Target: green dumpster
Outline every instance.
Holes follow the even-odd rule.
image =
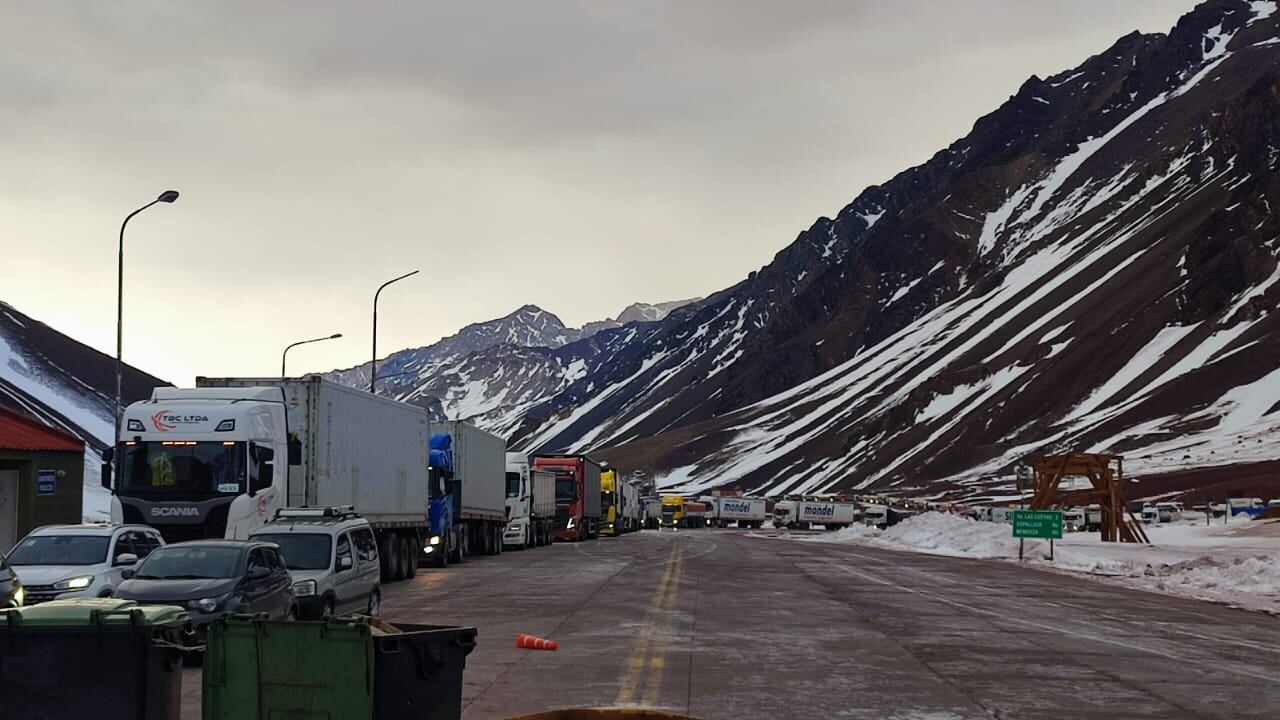
[[[204,720],[394,720],[455,720],[460,717],[462,681],[465,658],[475,644],[475,628],[399,625],[399,634],[375,634],[367,618],[355,616],[316,622],[288,622],[233,615],[210,624],[204,661],[202,708]]]
[[[0,698],[5,698],[1,715],[7,720],[44,720],[48,718],[77,717],[128,720],[178,720],[180,708],[182,651],[178,644],[190,621],[184,610],[173,606],[140,606],[131,601],[111,599],[71,599],[53,601],[28,607],[0,611]]]

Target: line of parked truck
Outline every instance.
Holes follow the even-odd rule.
[[[464,421],[432,421],[423,409],[312,376],[301,378],[198,378],[194,389],[156,388],[150,399],[131,404],[124,412],[118,445],[104,458],[103,485],[112,491],[112,522],[154,527],[170,542],[203,538],[246,539],[283,508],[350,507],[368,522],[376,543],[384,581],[411,578],[421,564],[441,567],[480,555],[637,531],[646,525],[646,507],[637,484],[583,454],[526,454],[507,452],[505,440]]]

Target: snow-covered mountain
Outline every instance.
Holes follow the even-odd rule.
[[[590,451],[624,469],[641,469],[684,491],[724,485],[768,494],[871,488],[917,493],[979,493],[1007,482],[1012,465],[1051,450],[1106,450],[1124,453],[1128,472],[1143,474],[1271,459],[1280,430],[1279,223],[1271,207],[1280,200],[1280,18],[1272,1],[1212,0],[1187,13],[1168,34],[1131,33],[1077,67],[1044,79],[1032,76],[1010,99],[930,160],[862,193],[832,218],[820,218],[764,267],[736,285],[654,320],[609,329],[555,346],[478,350],[445,366],[388,358],[388,370],[409,372],[400,396],[442,398],[445,413],[471,416],[526,449]]]
[[[636,303],[625,308],[617,317],[586,324],[582,329],[566,327],[556,315],[529,304],[501,318],[464,327],[461,331],[432,345],[399,351],[378,362],[378,392],[427,408],[436,418],[475,419],[489,429],[507,434],[521,423],[527,413],[534,407],[563,391],[586,371],[586,364],[595,344],[582,342],[605,330],[660,320],[676,309],[698,302],[700,298],[656,304]],[[369,387],[369,363],[354,368],[327,373],[328,378],[357,387]],[[572,343],[579,349],[555,352]]]
[[[99,483],[102,450],[110,444],[115,391],[115,364],[113,358],[75,340],[20,312],[10,305],[0,302],[0,405],[31,415],[48,425],[71,433],[86,442],[85,515],[89,518],[105,517],[108,496]],[[125,363],[122,379],[122,394],[125,404],[149,397],[153,388],[168,384]]]

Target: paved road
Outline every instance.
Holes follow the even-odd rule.
[[[478,720],[573,706],[648,705],[706,718],[1017,718],[1275,718],[1280,700],[1280,619],[1192,601],[1168,598],[1005,564],[758,537],[732,529],[639,534],[481,559],[387,587],[383,614],[390,621],[470,625],[479,628],[479,646],[467,660],[463,717]],[[516,650],[513,641],[520,631],[552,638],[562,644],[558,653]],[[186,680],[189,706],[198,706],[198,677],[193,669]]]

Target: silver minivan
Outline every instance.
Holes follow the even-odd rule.
[[[249,539],[277,543],[291,576],[301,618],[314,619],[355,612],[376,617],[380,611],[380,568],[376,538],[369,523],[348,507],[284,508],[277,511],[275,518],[253,533]]]

